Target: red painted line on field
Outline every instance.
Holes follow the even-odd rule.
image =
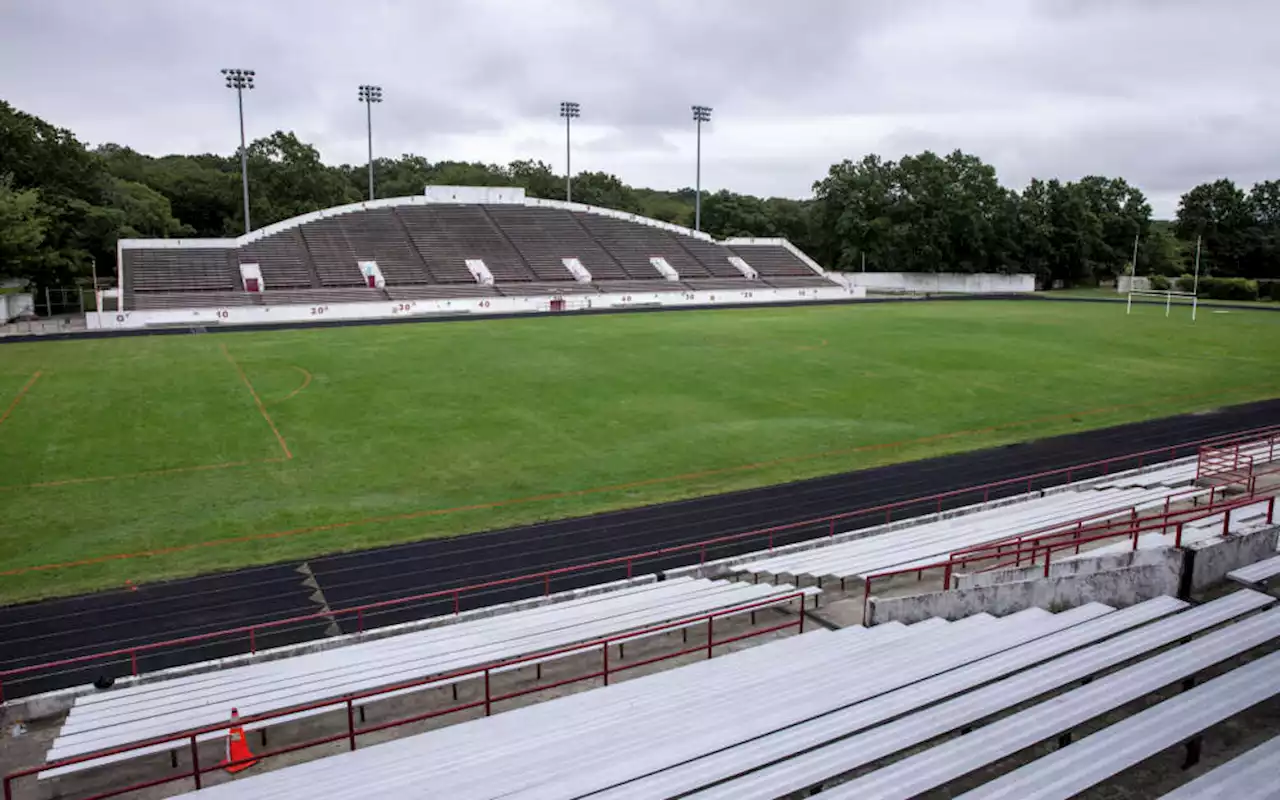
[[[266,459],[232,462],[222,462],[211,464],[170,468],[112,475],[63,479],[25,484],[0,486],[0,492],[19,490],[56,487],[79,484],[133,479],[188,472],[233,468],[261,464],[284,462],[284,458],[270,458]]]
[[[313,378],[312,374],[307,370],[295,365],[291,367],[300,372],[304,377],[303,383],[282,399],[272,402],[277,405],[291,399],[303,391],[308,388]]]
[[[0,425],[2,425],[10,416],[28,392],[41,376],[43,371],[37,370],[21,388],[11,403],[0,417]]]
[[[293,456],[284,438],[279,431],[258,394],[243,369],[232,356],[224,343],[219,343],[220,348],[228,360],[237,371],[241,379],[249,391],[259,411],[275,436],[286,460],[291,460]]]
[[[589,495],[621,491],[666,483],[680,482],[833,456],[888,449],[1002,430],[1065,418],[1095,415],[1170,401],[1217,395],[1229,392],[1273,387],[1267,384],[1235,387],[1215,391],[1161,397],[1139,402],[1057,414],[999,424],[983,428],[949,432],[893,442],[879,443],[776,459],[748,464],[636,481],[620,484],[559,492],[441,509],[432,509],[344,521],[292,529],[211,540],[139,552],[114,554],[67,562],[22,567],[0,572],[0,577],[97,564],[112,561],[161,556],[209,547],[238,544],[337,530],[359,526],[411,520]]]

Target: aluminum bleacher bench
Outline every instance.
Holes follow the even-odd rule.
[[[1167,749],[1174,747],[1211,726],[1280,694],[1280,652],[1274,652],[1189,690],[1035,761],[961,796],[967,800],[1066,800]],[[1280,782],[1280,762],[1273,762],[1266,782],[1274,790]],[[1234,796],[1241,798],[1257,798],[1256,794],[1246,791]]]
[[[1054,658],[1031,669],[994,682],[947,701],[816,750],[799,755],[694,795],[700,799],[774,797],[805,789],[953,731],[959,730],[996,714],[1183,639],[1255,611],[1274,602],[1273,598],[1251,591],[1235,593],[1096,644],[1063,655],[1046,640],[1046,652]]]
[[[527,791],[559,797],[581,792],[565,778],[582,777],[584,762],[644,769],[639,759],[652,760],[644,750],[679,751],[710,746],[713,735],[738,735],[767,712],[795,705],[798,700],[821,707],[848,695],[876,691],[867,680],[909,682],[911,669],[926,669],[925,663],[974,657],[973,648],[1000,646],[993,640],[1037,636],[1037,628],[1070,625],[1071,619],[1036,611],[998,620],[982,614],[959,622],[896,627],[891,630],[853,628],[806,633],[672,670],[518,709],[495,716],[356,751],[348,758],[326,758],[234,784],[239,797],[283,797],[300,781],[319,797],[347,796],[354,790],[369,791],[367,784],[352,785],[353,772],[392,776],[375,787],[381,796],[468,798]],[[735,717],[726,724],[722,716],[730,711]]]
[[[477,619],[322,651],[222,670],[182,676],[78,698],[46,758],[50,760],[82,755],[224,721],[233,705],[247,716],[461,670],[562,647],[749,603],[782,600],[794,592],[789,588],[720,581],[674,579],[485,618]],[[42,778],[181,747],[181,742],[161,744],[41,773]],[[247,730],[277,725],[329,710],[319,709],[246,725]],[[423,692],[448,681],[415,688]],[[210,733],[203,738],[216,739],[222,734]]]
[[[1247,586],[1260,586],[1280,575],[1280,554],[1270,558],[1227,573],[1229,579]]]
[[[909,798],[938,787],[1116,709],[1171,684],[1280,637],[1280,609],[1271,609],[1166,651],[988,725],[977,734],[956,738],[824,792],[824,800],[872,797],[881,798]],[[963,702],[969,695],[953,702]]]
[[[774,732],[768,735],[600,793],[599,800],[675,796],[776,763],[780,767],[767,777],[760,772],[759,789],[771,788],[777,795],[799,790],[814,783],[803,764],[789,771],[787,760],[928,705],[975,688],[986,683],[1184,609],[1188,604],[1163,596],[1110,614],[1104,615],[878,697]],[[734,784],[733,792],[747,791],[755,779],[747,777]]]
[[[1253,800],[1280,800],[1280,740],[1277,736],[1230,761],[1212,770],[1174,791],[1163,796],[1160,800],[1239,800],[1246,798]]]

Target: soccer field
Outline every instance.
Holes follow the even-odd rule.
[[[11,601],[587,513],[761,485],[1280,395],[1280,314],[1258,312],[1203,313],[1195,326],[1186,314],[1142,306],[1130,317],[1110,304],[1034,302],[941,302],[545,318],[37,343],[0,346],[0,601]]]

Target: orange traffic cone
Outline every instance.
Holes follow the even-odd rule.
[[[226,771],[233,774],[254,766],[258,761],[253,755],[247,743],[243,727],[238,724],[239,716],[237,708],[232,708],[231,713],[231,725],[227,739],[227,756],[223,764]]]

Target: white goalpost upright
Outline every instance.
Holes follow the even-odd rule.
[[[1193,283],[1193,290],[1189,292],[1170,290],[1134,290],[1136,274],[1136,241],[1134,264],[1127,301],[1126,316],[1132,313],[1133,297],[1161,297],[1165,299],[1165,317],[1170,316],[1172,301],[1174,297],[1189,297],[1191,301],[1191,316],[1192,322],[1196,321],[1198,306],[1198,280],[1200,268],[1201,240],[1198,236],[1197,242]]]

